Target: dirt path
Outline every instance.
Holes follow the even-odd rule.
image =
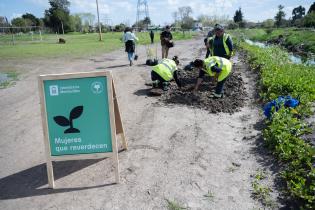
[[[253,104],[254,92],[254,75],[247,72],[236,56],[234,60],[235,70],[242,75],[247,94],[244,107],[234,114],[221,113],[213,115],[207,111],[182,105],[167,105],[159,103],[157,98],[147,97],[145,82],[149,80],[150,67],[140,65],[145,62],[145,46],[138,49],[140,59],[133,68],[123,64],[128,63],[123,50],[90,58],[66,60],[44,60],[23,64],[10,64],[26,72],[14,87],[0,90],[0,137],[0,209],[125,209],[167,209],[167,200],[174,201],[182,206],[191,209],[257,209],[262,207],[260,203],[251,198],[252,183],[252,175],[262,168],[261,157],[255,151],[255,144],[260,132],[255,124],[260,121],[259,108]],[[130,149],[119,154],[122,184],[110,185],[114,179],[110,160],[90,160],[58,162],[54,164],[56,183],[56,190],[47,189],[47,180],[37,84],[37,74],[100,70],[105,69],[113,70],[121,112]],[[170,51],[170,56],[178,55],[184,64],[202,55],[200,48],[203,39],[175,43],[176,47]],[[273,185],[271,176],[269,184]]]

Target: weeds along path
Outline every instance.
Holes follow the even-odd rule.
[[[252,189],[253,175],[260,169],[264,169],[265,162],[255,148],[260,134],[258,123],[261,119],[258,106],[254,105],[255,76],[249,72],[236,55],[234,59],[234,70],[241,74],[247,94],[244,106],[235,114],[222,113],[212,114],[205,110],[176,104],[168,105],[160,103],[157,98],[147,97],[145,82],[149,80],[150,67],[144,65],[146,58],[144,45],[138,48],[139,59],[133,67],[129,67],[126,55],[122,49],[114,52],[90,58],[68,60],[64,59],[32,62],[23,67],[27,72],[22,75],[23,79],[14,86],[0,91],[0,123],[0,155],[0,209],[167,209],[171,204],[192,209],[251,209],[263,207],[252,198]],[[90,160],[59,162],[54,164],[57,190],[46,190],[47,182],[45,160],[36,76],[40,74],[99,70],[108,69],[113,71],[119,102],[127,139],[129,143],[129,150],[119,153],[122,184],[116,185],[109,185],[114,179],[110,160]],[[201,47],[203,43],[201,38],[195,40],[176,42],[176,47],[170,50],[170,57],[176,54],[185,65],[197,57],[203,57]],[[266,171],[270,176],[265,184],[270,187],[274,186],[271,172]]]

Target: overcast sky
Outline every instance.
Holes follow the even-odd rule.
[[[280,3],[285,6],[286,18],[291,17],[293,8],[301,5],[306,8],[306,12],[314,1],[314,0],[247,0],[154,0],[147,0],[149,11],[149,15],[153,24],[157,24],[164,25],[173,22],[172,13],[182,6],[190,6],[193,11],[193,17],[197,18],[200,15],[228,15],[231,20],[234,16],[235,10],[241,7],[243,12],[244,18],[249,21],[262,21],[269,18],[273,18],[277,11],[277,7]],[[105,23],[105,19],[110,19],[112,24],[125,23],[133,24],[136,20],[137,4],[138,0],[98,0],[99,4],[100,16],[101,22]],[[0,0],[0,16],[5,16],[10,20],[15,17],[18,17],[27,12],[33,14],[38,17],[43,17],[45,9],[49,8],[48,0]],[[70,10],[71,14],[85,12],[89,12],[96,15],[96,5],[95,0],[70,0]]]

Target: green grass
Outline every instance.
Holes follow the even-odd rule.
[[[34,41],[32,41],[30,35],[15,36],[15,45],[12,44],[10,35],[0,36],[0,58],[5,59],[18,59],[39,58],[66,57],[77,57],[88,56],[111,51],[124,47],[124,43],[121,41],[122,33],[116,32],[106,33],[102,34],[103,38],[103,41],[98,41],[99,38],[97,33],[87,34],[80,34],[76,33],[72,34],[60,35],[58,36],[66,40],[66,44],[57,44],[57,36],[54,34],[44,34],[42,37],[44,41],[40,41],[39,35],[34,35]],[[139,40],[138,44],[146,44],[150,43],[149,33],[143,33],[137,33]],[[175,42],[178,40],[189,39],[193,38],[193,34],[186,34],[184,35],[180,32],[173,32]],[[155,41],[159,43],[159,34],[155,33]]]
[[[0,89],[3,89],[8,87],[13,84],[14,84],[14,82],[18,80],[18,73],[16,71],[12,70],[11,71],[1,72],[1,74],[3,74],[7,75],[8,79],[8,80],[1,83],[0,84]]]
[[[245,37],[252,40],[259,41],[266,41],[278,38],[280,36],[278,35],[283,35],[285,39],[284,45],[286,46],[293,45],[298,45],[303,44],[305,47],[305,51],[315,53],[315,31],[297,29],[295,28],[281,28],[279,29],[248,29],[236,30],[237,33],[241,33]]]
[[[179,204],[174,201],[173,201],[166,199],[167,203],[167,208],[170,210],[183,210],[188,208],[183,207]]]
[[[214,193],[213,192],[209,190],[207,194],[206,194],[203,196],[211,201],[213,201],[215,197]]]
[[[254,176],[253,174],[254,179],[251,184],[253,189],[252,193],[254,198],[258,200],[264,205],[267,207],[274,209],[276,207],[275,203],[272,199],[270,194],[272,190],[269,187],[262,183],[262,179],[263,181],[266,177],[265,173],[262,171],[257,171],[257,172]]]

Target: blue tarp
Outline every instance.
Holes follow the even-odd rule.
[[[264,113],[266,117],[270,119],[272,114],[272,108],[274,107],[275,111],[278,111],[283,105],[286,107],[290,107],[294,108],[300,104],[299,100],[291,97],[292,96],[279,96],[277,99],[273,100],[272,101],[267,103],[264,107]]]

